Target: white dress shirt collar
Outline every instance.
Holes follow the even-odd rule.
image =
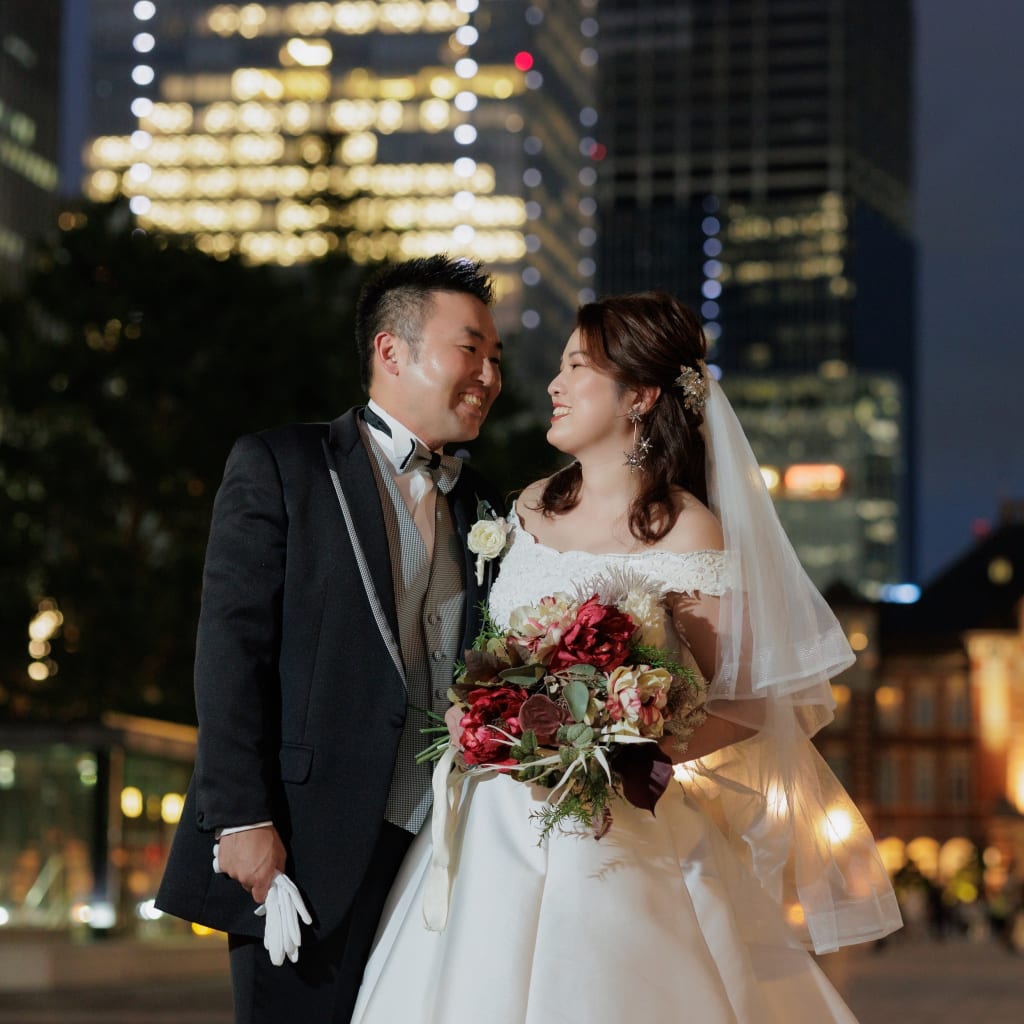
[[[370,398],[367,403],[367,407],[388,424],[391,430],[391,436],[369,423],[365,425],[375,440],[388,457],[397,471],[401,471],[403,463],[418,443],[425,449],[426,444],[391,414]]]

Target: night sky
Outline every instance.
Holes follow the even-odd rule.
[[[925,583],[970,546],[972,523],[980,518],[996,525],[1000,501],[1024,498],[1024,334],[1020,310],[1024,301],[1024,136],[1021,107],[1024,97],[1024,5],[1017,0],[916,0],[917,30],[916,232],[919,248],[919,459],[915,468],[919,494],[917,551],[919,580]]]

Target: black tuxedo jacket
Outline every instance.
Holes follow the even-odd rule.
[[[199,738],[195,769],[156,904],[164,911],[223,931],[261,936],[264,926],[251,897],[235,880],[212,872],[214,830],[272,819],[288,850],[288,873],[302,891],[318,934],[330,932],[342,919],[363,876],[381,824],[406,711],[390,558],[378,489],[357,424],[358,410],[351,410],[332,423],[296,425],[244,437],[233,446],[215,503],[204,573],[195,670]],[[482,498],[502,515],[501,499],[467,465],[448,497],[458,533],[465,539]],[[476,585],[474,556],[466,548],[464,646],[469,648],[479,628],[479,606],[491,581]]]

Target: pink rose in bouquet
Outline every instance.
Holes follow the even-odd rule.
[[[576,607],[566,594],[556,594],[544,597],[534,606],[525,606],[512,612],[508,643],[517,650],[526,664],[547,664],[553,651],[558,647],[566,630],[576,621]]]
[[[658,739],[664,734],[665,714],[673,681],[672,675],[663,668],[653,668],[647,665],[631,666],[624,665],[614,670],[608,678],[606,706],[610,717],[613,721],[633,728],[639,736]]]

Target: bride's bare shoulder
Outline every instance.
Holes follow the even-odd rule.
[[[695,551],[720,550],[724,549],[724,540],[721,526],[716,516],[695,496],[688,492],[680,492],[679,497],[680,509],[678,517],[674,525],[667,535],[660,541],[659,546],[681,554]]]
[[[526,529],[532,531],[532,527],[543,517],[540,508],[540,500],[544,490],[550,479],[544,478],[533,482],[525,487],[515,499],[515,510]]]

